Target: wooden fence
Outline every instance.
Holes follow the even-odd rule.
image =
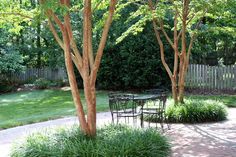
[[[66,72],[64,68],[51,68],[46,67],[42,68],[39,68],[41,69],[35,68],[27,68],[25,71],[17,73],[11,73],[10,78],[12,80],[19,82],[26,82],[34,80],[40,78],[44,78],[48,80],[63,80],[67,78],[67,76]]]
[[[229,90],[236,90],[236,66],[234,65],[221,67],[219,66],[212,66],[195,64],[191,64],[188,69],[187,75],[186,78],[186,87],[195,88],[206,89],[210,89]]]

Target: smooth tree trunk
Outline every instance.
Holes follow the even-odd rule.
[[[161,60],[164,67],[171,81],[172,89],[172,96],[174,100],[175,104],[181,103],[182,105],[184,102],[185,80],[185,78],[189,64],[189,60],[193,43],[195,37],[195,33],[191,37],[190,42],[187,49],[187,42],[186,38],[187,34],[187,27],[188,23],[192,20],[189,17],[189,7],[190,1],[188,0],[183,0],[182,13],[181,12],[182,16],[183,17],[179,18],[180,13],[176,5],[176,7],[175,8],[174,25],[173,38],[174,38],[173,42],[165,31],[164,25],[162,19],[158,19],[154,14],[155,14],[155,8],[152,0],[148,0],[148,5],[151,11],[153,16],[152,19],[153,26],[156,38],[160,48]],[[162,32],[163,34],[170,45],[173,49],[174,55],[174,64],[173,71],[171,71],[169,66],[168,65],[165,60],[165,52],[162,40],[160,35]],[[178,27],[179,23],[178,18],[181,19],[181,23],[182,27],[180,31],[178,31]],[[179,41],[181,37],[181,52],[179,49]],[[198,28],[199,25],[202,19],[201,19],[196,26],[195,29]]]
[[[67,69],[68,78],[71,89],[73,100],[76,108],[76,112],[80,123],[81,128],[84,133],[89,136],[96,136],[96,87],[95,87],[97,75],[108,34],[109,29],[111,25],[112,19],[114,13],[117,0],[110,0],[109,12],[106,20],[104,26],[102,34],[96,54],[96,55],[93,54],[92,39],[92,7],[91,0],[84,0],[83,19],[83,49],[81,54],[79,50],[74,39],[73,34],[69,12],[62,15],[64,20],[63,22],[51,9],[44,10],[48,18],[49,27],[59,45],[64,51],[66,69]],[[77,69],[82,77],[83,81],[84,92],[87,109],[87,116],[85,116],[85,112],[81,100],[79,90],[78,88],[74,71],[74,64]],[[60,0],[61,5],[64,5],[70,8],[70,0]],[[62,40],[55,28],[55,23],[58,26],[62,35]],[[41,4],[43,5],[47,2],[45,0],[41,0]]]

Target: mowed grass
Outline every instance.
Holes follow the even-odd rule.
[[[67,116],[75,116],[75,109],[70,91],[56,90],[34,90],[36,91],[31,91],[11,93],[0,95],[0,130],[16,126],[43,121],[49,120],[50,119],[54,119]],[[218,100],[222,102],[229,107],[236,107],[236,95],[214,96],[193,95],[189,95],[185,97],[192,97],[190,98],[197,101],[202,100]],[[107,91],[97,91],[97,112],[105,111],[109,111]],[[81,96],[83,104],[85,102],[83,92],[81,92]]]
[[[221,102],[225,105],[229,107],[236,107],[236,95],[220,95],[222,96],[216,95],[209,95],[211,96],[205,95],[192,95],[188,96],[188,95],[185,97],[192,97],[190,98],[197,101],[200,100],[210,100],[219,101]]]
[[[0,95],[0,130],[16,126],[48,120],[67,116],[73,116],[76,114],[74,105],[72,100],[71,91],[55,90],[37,90],[35,91],[17,92],[8,94]],[[104,111],[108,110],[108,103],[107,92],[103,91],[97,91],[97,111]],[[83,93],[81,92],[82,103],[85,101]]]

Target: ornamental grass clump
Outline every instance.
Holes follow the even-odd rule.
[[[143,156],[154,157],[165,157],[169,156],[170,152],[170,146],[167,139],[163,135],[159,134],[156,130],[152,129],[144,129],[132,128],[127,126],[117,125],[110,125],[105,127],[104,127],[97,130],[97,136],[92,138],[85,136],[80,130],[79,126],[75,126],[66,129],[64,128],[51,131],[46,131],[38,133],[33,134],[26,138],[24,142],[20,144],[16,144],[13,149],[11,155],[13,157],[127,157],[125,156],[134,157],[139,157]]]
[[[176,105],[173,101],[168,101],[167,104],[167,108],[165,113],[167,118],[166,121],[170,122],[171,123],[198,123],[211,122],[222,121],[227,119],[227,112],[226,107],[223,103],[219,101],[209,100],[198,100],[197,102],[195,98],[195,100],[190,97],[191,98],[189,98],[185,100],[185,104],[180,104]],[[156,116],[149,115],[145,115],[143,120],[154,122],[159,122],[159,119],[156,119]]]
[[[185,123],[195,123],[212,122],[225,120],[227,117],[227,113],[226,108],[222,103],[218,101],[208,100],[203,100],[199,101],[188,99],[190,100],[186,100],[186,103],[182,105],[177,105],[171,104],[168,108],[166,113],[168,118],[169,123],[170,122]]]

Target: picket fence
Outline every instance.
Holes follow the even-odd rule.
[[[25,71],[16,73],[11,73],[10,77],[12,81],[13,80],[14,80],[18,82],[25,82],[33,80],[40,78],[44,78],[48,80],[63,80],[67,78],[67,76],[66,72],[64,68],[53,68],[45,67],[43,68],[27,68]]]
[[[188,68],[188,71],[185,80],[186,87],[191,88],[209,89],[230,90],[236,91],[236,65],[226,66],[212,66],[196,64],[190,64]],[[11,73],[11,80],[15,80],[19,82],[25,82],[39,78],[44,78],[50,80],[63,80],[67,78],[67,76],[66,72],[64,68],[53,68],[45,67],[40,69],[36,68],[27,68],[25,71],[17,73]]]
[[[186,77],[186,87],[193,88],[207,89],[232,90],[236,91],[236,67],[235,65],[225,66],[213,66],[194,64],[190,64],[188,70]]]

